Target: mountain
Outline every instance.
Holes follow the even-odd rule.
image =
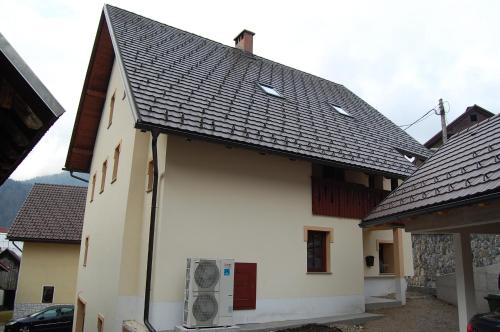
[[[37,177],[23,181],[18,181],[7,179],[0,187],[0,226],[9,228],[18,212],[24,202],[34,183],[42,183],[79,186],[86,186],[87,184],[70,176],[69,172],[61,172],[61,173],[50,175]],[[88,175],[83,175],[84,179],[88,179]]]

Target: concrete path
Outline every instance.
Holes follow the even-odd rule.
[[[296,320],[292,320],[266,323],[246,324],[240,324],[239,327],[241,332],[260,332],[275,331],[281,329],[294,328],[309,324],[319,324],[323,325],[342,324],[363,324],[371,320],[380,319],[382,315],[370,313],[361,313],[357,314],[353,314],[333,316],[312,319]]]

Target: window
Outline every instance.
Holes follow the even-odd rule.
[[[91,194],[90,201],[91,202],[93,201],[94,197],[95,190],[96,178],[96,174],[94,174],[92,178]]]
[[[97,330],[98,332],[102,332],[104,327],[104,317],[100,314],[98,314],[97,323]]]
[[[107,171],[107,160],[103,162],[102,169],[101,180],[100,193],[102,193],[104,191],[106,175]]]
[[[257,270],[257,263],[235,263],[234,282],[233,307],[234,310],[245,310],[256,309],[256,292]]]
[[[112,184],[115,180],[116,182],[117,177],[118,167],[120,154],[121,148],[121,143],[115,148],[114,153],[114,160],[112,176]]]
[[[74,312],[74,308],[72,307],[62,307],[60,310],[62,316],[68,316],[73,317]]]
[[[111,98],[109,109],[108,125],[108,129],[110,127],[112,123],[113,114],[114,110],[115,98],[116,89]]]
[[[264,92],[270,95],[278,97],[282,97],[283,96],[272,87],[266,85],[260,84],[259,85]]]
[[[394,247],[393,242],[389,241],[378,241],[379,263],[379,274],[391,274],[395,273],[394,266]]]
[[[148,169],[147,174],[148,178],[147,183],[147,190],[145,191],[149,192],[152,191],[153,187],[154,166],[154,165],[152,160],[148,162]]]
[[[352,117],[350,113],[346,110],[340,106],[335,104],[329,103],[331,104],[329,104],[332,109],[341,114],[347,116]]]
[[[84,246],[84,253],[83,262],[83,266],[86,266],[87,264],[88,251],[89,245],[89,236],[86,236]]]
[[[58,315],[57,309],[49,309],[45,311],[36,316],[38,319],[52,319],[57,317]]]
[[[43,286],[42,295],[42,303],[53,303],[54,291],[54,286]]]
[[[330,244],[333,230],[331,228],[319,227],[305,227],[304,230],[305,240],[307,243],[307,273],[325,273],[330,272]]]

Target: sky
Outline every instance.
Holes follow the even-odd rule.
[[[244,28],[255,32],[253,53],[344,85],[398,125],[411,123],[429,110],[437,106],[439,97],[444,99],[448,123],[464,112],[467,106],[477,104],[495,113],[500,111],[500,100],[497,96],[500,85],[500,27],[498,20],[500,1],[355,1],[319,1],[203,0],[161,1],[113,0],[110,4],[228,45],[233,46],[233,38]],[[0,0],[0,31],[67,111],[41,140],[10,178],[20,180],[60,172],[64,164],[84,80],[103,4],[101,1],[45,0]],[[408,133],[423,143],[441,129],[439,116],[432,115],[409,129]]]

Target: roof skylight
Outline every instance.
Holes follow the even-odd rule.
[[[343,115],[352,117],[351,115],[348,111],[341,107],[337,105],[336,104],[330,103],[330,105],[334,110]]]
[[[281,97],[283,96],[272,87],[265,85],[261,84],[257,84],[263,89],[263,91],[270,95],[272,95],[277,97]]]

